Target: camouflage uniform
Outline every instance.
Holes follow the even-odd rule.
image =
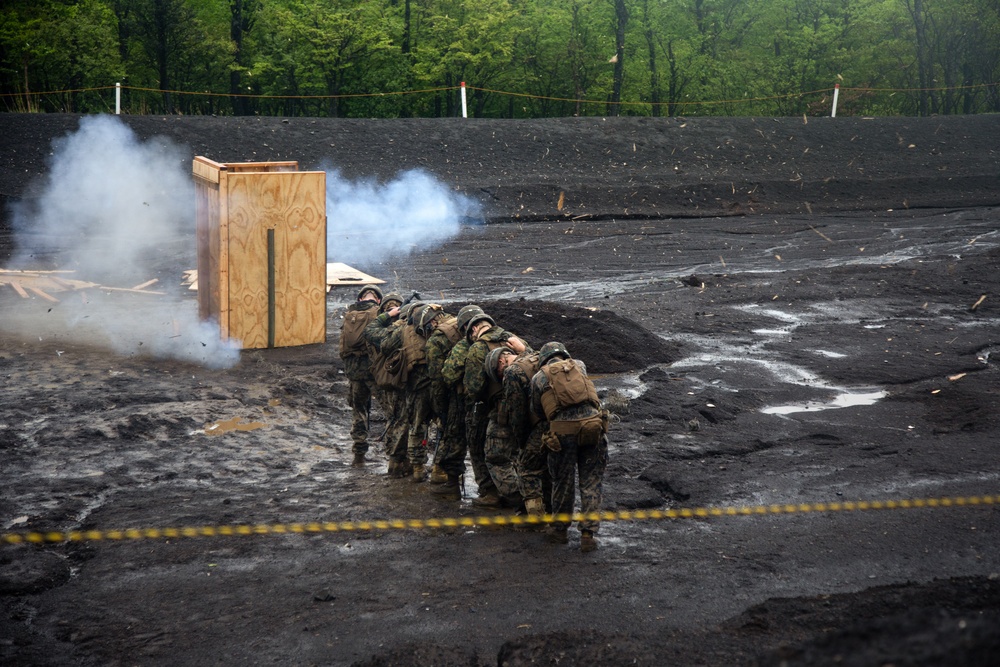
[[[484,494],[484,488],[495,487],[500,495],[509,501],[520,502],[520,493],[516,473],[513,466],[513,445],[506,430],[498,428],[496,423],[498,399],[501,387],[490,382],[484,363],[490,350],[504,344],[515,335],[494,324],[470,346],[466,361],[464,381],[466,396],[466,405],[471,415],[467,422],[467,439],[477,483],[480,488],[480,496]],[[488,476],[480,482],[480,471],[484,469]]]
[[[450,352],[462,339],[455,341],[447,335],[449,330],[453,331],[453,338],[457,333],[454,315],[443,314],[437,317],[434,328],[427,340],[425,350],[427,362],[427,371],[430,382],[430,394],[432,411],[439,418],[442,427],[440,441],[435,449],[433,463],[447,473],[459,476],[464,472],[464,439],[464,404],[462,411],[457,408],[461,397],[446,383],[443,373]],[[455,456],[460,450],[461,458],[457,467],[453,465],[453,461],[449,461],[450,469],[444,465],[444,461]]]
[[[353,443],[352,449],[355,455],[363,456],[370,448],[367,441],[372,397],[376,387],[374,378],[371,372],[371,360],[367,353],[342,356],[344,371],[349,383],[348,402],[352,411],[352,425],[350,433]],[[347,312],[358,312],[373,311],[369,314],[373,316],[380,304],[373,301],[360,301],[347,307]]]
[[[575,495],[575,477],[579,475],[581,513],[599,512],[602,499],[602,483],[608,460],[608,442],[606,436],[601,436],[598,446],[585,448],[579,446],[576,436],[557,435],[562,450],[557,452],[549,450],[548,463],[552,481],[552,512],[556,514],[562,513],[573,514]],[[552,417],[552,421],[576,421],[599,415],[601,410],[587,402],[559,409]],[[542,395],[550,386],[544,372],[540,369],[531,380],[531,409],[537,418],[546,419],[541,399]],[[599,521],[585,520],[578,523],[581,531],[598,532]],[[573,359],[581,371],[586,375],[586,367],[582,361]]]
[[[551,479],[547,467],[548,449],[542,444],[542,435],[548,428],[548,421],[537,419],[531,409],[531,380],[538,367],[538,353],[526,353],[505,368],[503,379],[503,387],[498,408],[497,421],[499,425],[510,430],[515,452],[514,467],[519,484],[520,494],[526,502],[532,499],[539,499],[547,509],[551,509]]]
[[[395,387],[382,387],[388,403],[382,407],[386,413],[387,424],[385,439],[385,447],[392,466],[406,461],[407,423],[403,390]],[[376,353],[387,356],[399,348],[402,342],[401,333],[401,323],[387,313],[382,313],[369,324],[365,331],[365,339]]]
[[[406,363],[411,364],[404,391],[408,428],[407,441],[407,455],[411,465],[423,467],[427,460],[427,442],[428,426],[431,419],[430,386],[424,349],[425,345],[424,339],[413,324],[404,324],[401,328],[404,348],[409,337],[418,337],[421,342],[418,356]]]
[[[446,473],[461,477],[465,471],[465,461],[467,450],[466,428],[467,424],[467,414],[463,378],[464,380],[466,358],[471,342],[462,337],[451,349],[441,368],[441,381],[447,394],[447,420],[442,442],[443,450],[437,462]]]

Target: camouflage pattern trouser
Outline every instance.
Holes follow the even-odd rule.
[[[542,442],[541,436],[547,428],[547,421],[532,428],[525,447],[519,452],[515,460],[515,466],[520,485],[520,493],[525,500],[538,498],[543,500],[547,510],[551,508],[551,479],[548,468],[548,449]]]
[[[515,467],[516,444],[509,428],[499,426],[495,420],[497,411],[492,411],[486,430],[485,446],[484,450],[487,469],[500,496],[511,501],[520,502],[521,498],[519,478]]]
[[[428,424],[430,420],[431,411],[430,392],[425,388],[406,393],[408,430],[407,441],[407,455],[411,464],[415,465],[425,465],[427,461],[427,444]]]
[[[465,436],[465,411],[464,396],[450,392],[447,415],[443,419],[441,439],[435,451],[434,462],[449,475],[461,477],[465,471],[465,459],[467,452],[467,446]]]
[[[573,514],[575,495],[575,479],[578,472],[580,489],[581,513],[599,512],[602,496],[602,482],[608,460],[608,442],[606,437],[602,437],[599,445],[588,448],[579,448],[576,436],[560,435],[561,451],[548,453],[548,463],[552,481],[552,512],[556,514],[562,513]],[[588,520],[579,522],[580,530],[598,531],[599,522]]]
[[[486,462],[485,449],[486,431],[488,422],[496,418],[496,410],[491,411],[487,416],[485,404],[480,402],[475,404],[475,408],[467,409],[466,420],[466,436],[469,454],[476,484],[479,490],[479,495],[495,491],[495,485],[490,475]]]
[[[352,427],[350,433],[353,443],[352,451],[357,454],[363,454],[368,451],[369,445],[367,441],[369,430],[369,418],[373,393],[376,389],[373,378],[363,380],[349,380],[348,403],[352,410]]]
[[[383,389],[386,402],[382,409],[386,414],[387,424],[385,438],[385,449],[389,458],[398,462],[406,460],[407,432],[406,406],[403,391],[392,388]]]

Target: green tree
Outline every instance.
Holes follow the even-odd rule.
[[[55,0],[14,0],[0,9],[0,74],[5,92],[18,92],[22,95],[10,99],[10,106],[20,111],[52,110],[65,111],[108,110],[110,96],[83,92],[88,88],[110,86],[122,75],[122,68],[116,44],[114,15],[101,0],[82,0],[66,3]],[[57,97],[48,95],[42,98],[31,94],[44,91],[68,91]]]

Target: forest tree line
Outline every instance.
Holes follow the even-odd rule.
[[[460,115],[458,85],[466,81],[468,116],[514,118],[580,115],[770,115],[829,114],[833,84],[842,85],[838,114],[911,115],[1000,112],[1000,2],[994,0],[339,0],[5,0],[0,15],[0,111],[113,112],[115,82],[123,85],[122,107],[126,113],[165,113],[399,118]]]

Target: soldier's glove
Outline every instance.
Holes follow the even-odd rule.
[[[542,435],[542,442],[547,448],[553,452],[561,452],[561,443],[557,435],[555,435],[552,431],[548,431]]]

